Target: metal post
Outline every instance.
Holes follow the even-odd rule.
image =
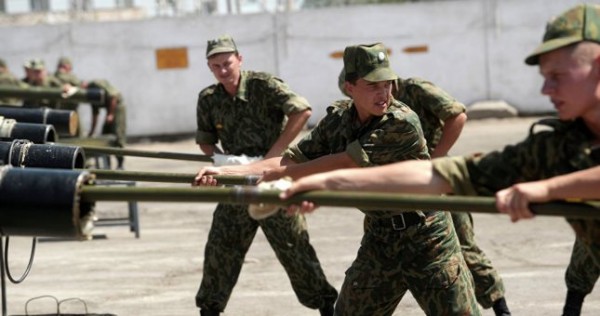
[[[79,169],[82,171],[87,171],[95,175],[95,180],[107,180],[130,181],[162,182],[171,183],[186,183],[191,184],[197,174],[191,173],[170,173],[148,172],[98,169]],[[243,176],[229,175],[215,175],[214,177],[219,185],[255,185],[259,177],[255,175]]]
[[[5,262],[5,255],[3,247],[4,237],[5,236],[0,235],[0,277],[2,296],[2,316],[6,316],[7,315],[7,311],[6,288],[6,272],[5,270],[6,268],[4,264]]]

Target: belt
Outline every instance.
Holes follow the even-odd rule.
[[[421,223],[422,219],[417,212],[405,212],[391,217],[376,219],[381,223],[387,226],[387,225],[391,226],[394,230],[398,231],[402,231],[408,228],[417,224]],[[426,218],[434,215],[439,211],[426,211],[428,212],[423,212]]]

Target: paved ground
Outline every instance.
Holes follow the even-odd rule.
[[[203,248],[211,220],[214,203],[139,203],[141,222],[141,236],[138,240],[125,226],[95,228],[95,234],[105,234],[107,238],[88,241],[48,241],[38,243],[31,273],[22,284],[7,284],[6,296],[9,315],[24,314],[26,301],[37,296],[51,295],[60,300],[76,297],[86,301],[89,313],[109,313],[122,315],[198,315],[193,301],[202,273]],[[512,225],[506,216],[474,214],[478,244],[484,249],[504,278],[508,301],[514,315],[560,315],[565,293],[563,277],[574,236],[569,226],[560,218],[540,217],[533,220]],[[278,263],[263,235],[259,232],[250,251],[225,315],[265,316],[270,315],[319,315],[316,311],[306,309],[297,302],[282,267]],[[354,258],[360,241],[362,216],[358,210],[346,208],[323,208],[308,217],[311,239],[330,281],[339,288],[342,283],[345,270]],[[491,119],[469,122],[463,135],[453,152],[457,154],[478,151],[489,151],[520,139],[525,135],[533,118],[495,120]],[[199,163],[129,157],[126,162],[126,169],[140,171],[193,172],[200,167]],[[23,272],[29,255],[31,238],[11,238],[8,261],[15,278]],[[197,153],[192,139],[167,143],[140,143],[130,146],[137,149]],[[103,218],[126,213],[126,203],[98,203],[99,216]],[[395,315],[424,315],[408,294],[398,307]],[[586,299],[583,315],[600,315],[600,292],[596,291]],[[54,309],[48,298],[30,302],[30,314],[51,313]],[[63,312],[82,312],[80,306],[75,301],[64,304]],[[165,184],[137,184],[147,186],[165,186]],[[494,315],[489,309],[483,315]]]

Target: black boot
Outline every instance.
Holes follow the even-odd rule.
[[[563,316],[580,316],[583,303],[585,296],[586,295],[579,292],[568,290],[565,305],[563,311]]]
[[[220,314],[221,313],[217,310],[200,309],[200,316],[219,316]]]
[[[504,297],[502,297],[494,302],[493,306],[493,310],[494,310],[496,316],[511,316],[511,314],[507,306],[506,301]]]
[[[325,306],[320,308],[319,311],[321,316],[333,316],[334,314],[334,305],[332,304],[328,304]]]

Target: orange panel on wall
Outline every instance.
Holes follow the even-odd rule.
[[[156,61],[157,69],[167,69],[188,68],[188,53],[186,47],[180,47],[178,48],[164,48],[156,50]]]

